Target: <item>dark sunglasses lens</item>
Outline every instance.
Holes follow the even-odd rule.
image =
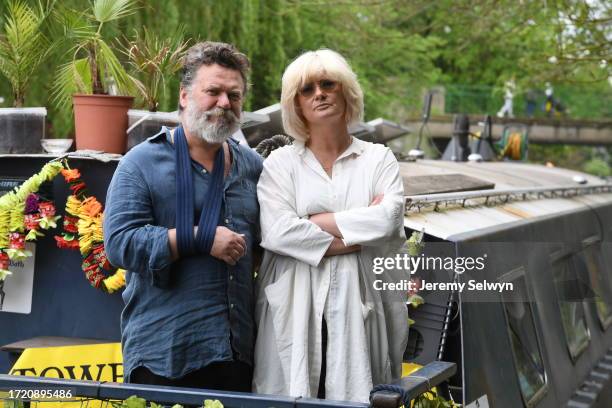
[[[311,96],[314,92],[314,85],[311,83],[307,83],[309,84],[305,84],[300,90],[300,94],[305,97]]]
[[[325,91],[332,91],[334,90],[336,86],[336,82],[331,80],[322,80],[319,84],[321,89]]]

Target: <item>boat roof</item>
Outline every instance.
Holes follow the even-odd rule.
[[[367,122],[361,121],[353,124],[349,128],[349,133],[354,136],[364,140],[380,143],[385,143],[400,136],[410,133],[410,128],[395,122],[382,118],[377,118]],[[267,120],[251,125],[247,132],[259,131],[269,137],[279,134],[287,134],[283,126],[280,102],[252,112],[252,115],[266,116]]]
[[[463,235],[478,236],[495,230],[509,228],[516,222],[523,222],[566,212],[581,211],[594,206],[612,204],[612,183],[598,177],[572,170],[535,164],[511,162],[457,162],[433,160],[420,160],[413,162],[399,162],[406,194],[406,209],[404,225],[413,230],[423,230],[428,234],[445,240],[454,241]]]

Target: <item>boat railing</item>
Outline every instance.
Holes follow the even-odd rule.
[[[249,407],[262,408],[266,407],[293,408],[327,407],[366,408],[369,404],[346,401],[336,401],[319,399],[248,393],[148,385],[102,382],[27,376],[19,376],[0,374],[0,400],[27,402],[41,404],[40,408],[44,408],[44,402],[79,403],[83,406],[89,406],[84,402],[93,401],[106,402],[110,408],[112,403],[125,400],[131,396],[135,396],[164,405],[202,406],[206,400],[219,400],[225,408],[240,407]],[[378,408],[400,407],[406,398],[412,399],[449,379],[456,371],[456,364],[438,361],[430,364],[403,378],[394,384],[379,386],[372,391],[371,406]],[[63,397],[58,399],[59,391]]]
[[[462,207],[478,205],[492,206],[517,201],[522,201],[543,199],[566,198],[571,198],[584,195],[612,193],[612,183],[587,186],[558,187],[511,189],[483,190],[435,194],[414,195],[406,197],[406,214],[414,210],[419,211],[426,208],[433,207],[434,211],[443,207],[458,205]]]

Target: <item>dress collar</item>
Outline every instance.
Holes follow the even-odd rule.
[[[347,157],[353,154],[357,155],[361,155],[364,151],[365,148],[364,145],[365,142],[351,135],[351,143],[347,149],[339,156],[337,160]],[[303,156],[306,150],[305,142],[297,140],[294,140],[293,145],[295,150],[298,155]]]

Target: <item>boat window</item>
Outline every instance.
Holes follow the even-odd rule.
[[[578,267],[585,272],[590,283],[590,290],[586,297],[588,301],[594,302],[599,320],[604,330],[612,323],[612,296],[611,287],[608,275],[604,273],[601,248],[601,244],[597,243],[586,247],[580,256],[576,260]]]
[[[503,280],[513,283],[514,289],[502,292],[502,296],[507,325],[508,333],[513,354],[520,390],[526,406],[530,407],[534,405],[544,393],[546,388],[546,375],[535,326],[534,311],[535,303],[529,302],[529,296],[523,267],[508,274]]]
[[[589,341],[589,334],[586,323],[583,303],[584,297],[584,292],[586,286],[582,280],[578,279],[577,273],[571,258],[567,256],[560,259],[553,264],[553,278],[561,316],[562,324],[566,339],[566,343],[572,360],[575,361],[576,359],[587,346]]]

